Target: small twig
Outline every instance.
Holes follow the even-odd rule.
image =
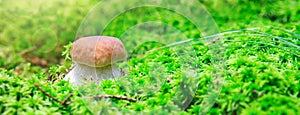
[[[69,103],[67,103],[67,100],[73,96],[73,94],[71,92],[61,103],[61,105],[69,105]]]
[[[58,72],[55,73],[57,74],[59,79],[63,79],[67,73],[68,74],[75,66],[76,65],[72,65],[71,67],[66,70],[67,71],[61,74]],[[49,81],[53,83],[57,80],[57,76],[56,78],[53,74],[52,76],[50,72],[50,76],[46,79]]]
[[[131,102],[135,102],[140,101],[138,99],[130,98],[122,96],[108,95],[98,95],[96,96],[87,96],[86,98],[103,99],[101,98],[113,98],[122,100],[126,100]]]
[[[65,105],[69,105],[77,101],[75,100],[67,102],[66,101]]]
[[[37,84],[34,84],[41,92],[53,100],[59,103],[64,106],[70,105],[71,104],[77,101],[69,101],[68,103],[68,99],[69,99],[74,95],[71,93],[62,101],[61,101],[56,98],[52,96],[43,89]],[[130,98],[122,96],[108,95],[99,95],[95,96],[88,96],[83,98],[92,98],[96,99],[107,98],[113,98],[122,100],[126,100],[131,102],[135,102],[139,101],[138,99]]]
[[[67,69],[65,73],[63,73],[60,75],[59,76],[60,79],[63,79],[67,73],[68,74],[75,66],[76,65],[72,65],[71,67]]]
[[[62,101],[61,101],[56,98],[52,96],[43,89],[37,84],[34,84],[41,92],[53,100],[59,103],[64,106],[66,106],[72,103],[73,103],[73,101],[69,102],[66,101],[74,95],[71,93]]]
[[[264,94],[263,93],[256,90],[253,90],[254,94],[255,93],[260,97],[262,97]]]
[[[31,48],[23,50],[24,51],[20,52],[20,56],[21,54],[22,56],[28,53],[29,52],[30,52],[36,49],[36,47],[31,47]]]
[[[206,44],[209,45],[213,44],[219,40],[221,39],[218,37],[215,38],[211,41]]]
[[[43,89],[37,84],[35,83],[34,85],[43,93],[50,98],[55,101],[59,103],[61,103],[61,101],[60,101],[56,98],[52,96]]]
[[[122,100],[126,100],[131,102],[135,102],[140,101],[138,99],[130,98],[122,96],[108,95],[98,95],[94,96],[87,96],[82,98],[92,98],[98,100],[104,98],[113,98]],[[65,105],[69,105],[77,101],[75,100],[72,101],[66,102],[65,101]]]

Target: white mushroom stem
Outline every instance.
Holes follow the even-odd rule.
[[[103,79],[110,79],[117,78],[121,77],[121,73],[119,69],[117,68],[115,64],[106,66],[104,67],[91,67],[86,65],[80,64],[76,64],[74,68],[65,76],[64,80],[68,80],[73,84],[76,86],[81,84],[84,82],[92,81],[96,83],[101,83],[99,82]]]

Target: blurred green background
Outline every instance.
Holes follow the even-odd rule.
[[[14,1],[2,0],[1,2],[0,38],[1,40],[0,45],[1,51],[0,66],[7,68],[14,68],[20,63],[25,61],[34,62],[38,65],[47,66],[48,64],[57,63],[61,60],[61,55],[60,55],[64,45],[75,40],[76,33],[81,22],[91,8],[99,2],[98,0],[78,1],[80,0],[55,1],[32,1],[28,0],[22,1]],[[286,28],[296,29],[299,28],[299,1],[297,0],[278,1],[274,0],[256,0],[252,1],[244,0],[223,0],[217,1],[203,0],[199,0],[211,14],[221,31],[251,27],[259,27],[271,25]],[[200,36],[193,25],[183,18],[175,15],[169,19],[158,19],[175,27],[184,32],[187,37],[194,37],[196,38]],[[116,21],[109,26],[106,33],[103,35],[112,35],[117,36],[129,27],[123,26],[121,28],[116,26],[119,23],[123,23],[124,16],[120,16],[120,21]],[[131,16],[128,25],[130,26],[140,21],[138,20],[146,21],[157,20],[156,14],[152,15],[142,18],[144,19],[135,18],[133,14],[127,14],[127,16]],[[153,12],[160,12],[159,15],[163,15],[166,11],[148,8],[144,10],[136,10],[132,13],[139,14]],[[18,59],[18,54],[23,54],[24,61]]]

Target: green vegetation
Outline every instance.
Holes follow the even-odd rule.
[[[74,88],[68,82],[61,80],[72,64],[69,52],[81,22],[90,9],[97,4],[98,0],[80,1],[67,0],[63,1],[58,0],[34,2],[27,0],[17,2],[5,0],[0,0],[0,106],[0,113],[5,114],[91,114],[98,110],[103,114],[135,114],[139,113],[150,114],[199,114],[207,108],[200,106],[206,94],[211,92],[210,84],[217,85],[213,80],[214,66],[214,52],[210,48],[215,44],[207,45],[199,41],[208,36],[202,36],[195,26],[181,15],[174,14],[170,16],[171,11],[160,8],[133,9],[113,20],[104,31],[104,35],[120,37],[130,27],[142,22],[159,20],[181,31],[186,38],[196,38],[189,44],[172,48],[166,48],[156,52],[147,53],[143,56],[138,56],[149,49],[164,45],[153,42],[138,46],[134,51],[131,58],[123,66],[127,66],[129,73],[122,78],[113,80],[105,80],[98,86],[94,84],[79,88]],[[300,114],[300,13],[299,0],[278,1],[274,0],[257,0],[253,1],[243,0],[199,0],[207,9],[215,20],[221,32],[233,30],[240,30],[236,32],[230,31],[214,43],[223,45],[225,75],[224,80],[220,81],[222,88],[220,93],[216,92],[212,94],[219,94],[213,105],[206,114]],[[137,103],[125,99],[111,98],[102,98],[95,103],[89,102],[94,99],[85,97],[92,95],[110,95],[138,99]],[[156,37],[144,31],[130,31],[132,39],[139,39],[146,36]],[[195,55],[182,55],[189,56],[187,61],[180,59],[180,52],[189,53],[180,50],[180,48],[187,49],[192,47],[195,51]],[[180,70],[184,67],[198,67],[196,78]],[[192,97],[191,100],[182,101],[181,95]],[[179,65],[182,61],[191,65]],[[254,27],[257,29],[247,30],[241,30]],[[197,87],[188,85],[197,83]],[[178,34],[163,36],[172,37]],[[170,17],[161,17],[168,14]],[[185,109],[180,108],[187,104]],[[124,23],[125,18],[129,23]],[[184,90],[190,88],[192,90]]]

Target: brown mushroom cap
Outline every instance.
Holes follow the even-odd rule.
[[[70,53],[73,60],[77,63],[82,64],[93,67],[103,67],[124,59],[126,56],[126,51],[122,42],[118,39],[113,37],[105,36],[89,36],[91,37],[87,37],[81,38],[75,41],[73,45]]]

